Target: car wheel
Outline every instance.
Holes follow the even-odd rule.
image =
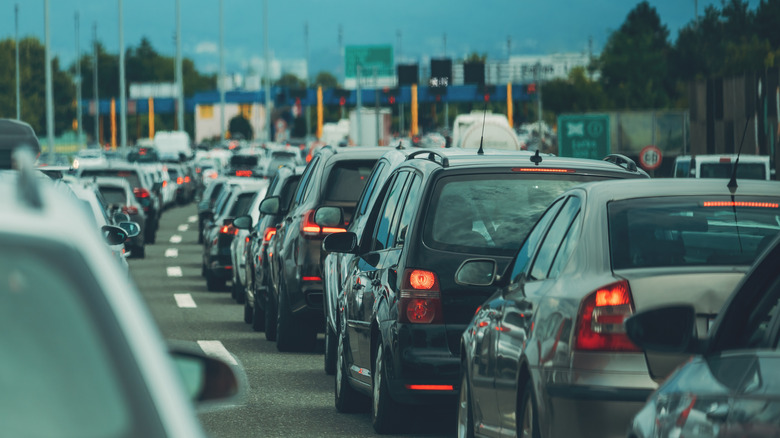
[[[257,332],[265,330],[265,309],[259,306],[259,302],[262,298],[259,298],[259,291],[256,290],[254,296],[254,305],[252,308],[252,312],[253,312],[251,324],[252,324],[252,329]]]
[[[460,438],[474,438],[474,427],[472,405],[471,395],[468,380],[467,370],[464,365],[463,369],[460,390],[458,410],[457,435]]]
[[[218,278],[207,270],[206,273],[206,277],[207,289],[210,291],[219,291],[224,289],[226,283],[224,279],[220,279]]]
[[[244,300],[244,322],[248,324],[251,324],[253,320],[253,308],[248,304],[248,300]]]
[[[365,411],[368,406],[368,400],[361,394],[356,391],[348,382],[347,366],[344,335],[338,335],[337,350],[335,384],[334,399],[336,409],[342,413],[352,413]]]
[[[204,277],[206,276],[206,267],[205,263],[202,263],[201,272],[201,276]]]
[[[372,388],[372,405],[371,414],[372,424],[376,432],[380,434],[385,434],[394,432],[399,424],[404,407],[390,397],[384,364],[384,357],[382,343],[378,342],[376,348],[374,366],[372,372],[373,381]]]
[[[338,343],[337,336],[334,331],[326,321],[325,336],[324,368],[326,375],[333,375],[336,373],[337,351]]]
[[[245,294],[243,286],[239,278],[237,276],[233,279],[231,293],[233,299],[239,304],[244,304],[245,300]]]
[[[540,438],[538,418],[538,412],[531,382],[526,383],[519,405],[519,411],[517,416],[518,420],[517,427],[517,436],[525,438]]]
[[[277,312],[276,331],[276,342],[278,351],[284,352],[301,351],[312,351],[316,343],[316,331],[312,329],[311,324],[307,321],[303,321],[294,317],[288,299],[286,292],[282,289],[279,294],[279,300]]]

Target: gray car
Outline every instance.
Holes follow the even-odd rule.
[[[466,261],[456,275],[456,282],[478,286],[497,285],[499,290],[484,302],[463,334],[461,344],[462,373],[458,421],[460,436],[496,436],[500,434],[541,437],[623,437],[631,419],[666,376],[688,356],[642,351],[626,337],[623,321],[635,312],[672,302],[694,306],[698,332],[704,334],[735,286],[764,247],[780,230],[780,183],[765,181],[740,181],[732,195],[725,180],[689,180],[683,187],[675,180],[624,180],[590,183],[572,188],[556,199],[538,221],[506,271],[495,280],[495,263],[488,258]]]

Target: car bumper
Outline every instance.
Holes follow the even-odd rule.
[[[635,414],[640,411],[652,391],[643,389],[623,389],[559,385],[546,387],[549,399],[548,408],[558,420],[550,422],[550,436],[555,437],[559,436],[589,438],[624,438]]]

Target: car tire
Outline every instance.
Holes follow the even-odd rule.
[[[345,413],[365,412],[369,406],[368,399],[353,388],[348,381],[347,365],[345,347],[347,344],[342,333],[338,336],[335,380],[334,397],[335,406],[338,412]]]
[[[245,323],[250,324],[253,322],[253,308],[248,304],[248,300],[245,299],[244,306],[244,318],[243,318]]]
[[[276,340],[277,350],[281,352],[290,352],[313,351],[316,344],[316,332],[308,321],[304,321],[294,316],[285,291],[280,289],[276,326]]]
[[[325,341],[324,364],[324,370],[327,375],[334,375],[336,371],[338,341],[337,336],[334,331],[326,321],[325,328]]]
[[[271,341],[276,341],[277,313],[276,305],[274,300],[269,296],[266,301],[265,314],[265,336],[266,340]]]
[[[231,293],[233,299],[239,304],[245,304],[245,292],[242,284],[239,278],[237,276],[233,279]]]
[[[457,434],[458,437],[469,438],[474,438],[474,423],[472,401],[468,377],[468,373],[466,367],[462,365],[462,375],[458,407]]]
[[[394,433],[399,424],[405,409],[404,406],[392,399],[389,393],[384,363],[384,356],[382,342],[377,342],[374,365],[372,372],[372,392],[371,415],[372,424],[376,433],[383,434]]]
[[[218,278],[207,270],[206,273],[206,278],[207,290],[214,292],[215,291],[220,291],[224,289],[226,284],[226,280]]]
[[[518,405],[518,412],[516,416],[517,420],[517,436],[536,438],[540,438],[540,434],[538,418],[538,410],[531,381],[526,383]]]
[[[205,263],[202,263],[201,272],[201,276],[204,277],[206,276],[206,267]]]
[[[259,305],[260,298],[259,297],[259,291],[256,290],[254,296],[254,305],[252,308],[253,313],[251,322],[253,331],[259,332],[264,331],[265,327],[265,307],[261,308]]]

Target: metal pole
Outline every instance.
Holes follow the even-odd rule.
[[[374,77],[375,97],[375,113],[376,135],[376,145],[381,145],[380,142],[381,137],[380,134],[380,115],[379,100],[378,77],[378,73],[376,65],[373,70]]]
[[[356,78],[357,82],[356,91],[356,125],[357,139],[355,139],[355,145],[362,145],[362,116],[362,101],[361,78],[361,66],[358,64],[356,67]]]
[[[263,0],[263,29],[264,49],[265,93],[266,129],[266,141],[272,141],[273,139],[271,133],[271,105],[270,94],[271,90],[270,83],[270,70],[268,30],[268,0]]]
[[[18,16],[19,6],[17,3],[15,6],[15,69],[16,91],[16,118],[21,121],[21,114],[20,91],[20,73],[19,50],[18,27]]]
[[[45,0],[45,6],[44,16],[45,26],[45,81],[46,113],[47,141],[49,150],[49,154],[53,162],[54,154],[54,122],[53,99],[53,89],[52,80],[51,59],[49,17],[49,0]]]
[[[99,137],[100,133],[99,130],[99,125],[100,109],[98,91],[98,62],[99,54],[97,38],[97,27],[96,23],[93,23],[93,48],[94,52],[93,67],[93,98],[95,110],[94,119],[94,142],[100,147],[101,140]]]
[[[176,0],[176,57],[177,91],[177,121],[179,130],[185,131],[184,116],[184,90],[183,83],[182,60],[181,24],[181,15],[180,0]]]
[[[82,97],[82,85],[81,62],[81,57],[79,39],[79,32],[80,28],[79,17],[79,13],[76,11],[75,18],[76,42],[76,74],[77,96],[76,102],[77,114],[77,140],[79,149],[81,149],[83,145],[82,138],[83,138],[82,115],[82,109],[81,105]]]
[[[309,29],[308,22],[305,22],[304,27],[305,48],[306,70],[306,81],[305,79],[306,87],[304,88],[308,89],[310,84],[309,73]],[[307,104],[305,110],[306,133],[305,137],[309,136],[311,132],[310,119],[310,105]]]
[[[535,77],[536,75],[537,103],[538,112],[539,138],[539,149],[542,145],[543,136],[542,125],[543,121],[542,108],[542,68],[541,63],[537,63],[536,68]]]
[[[225,139],[226,124],[225,121],[225,98],[224,81],[225,75],[224,52],[224,18],[223,11],[224,1],[220,0],[219,5],[219,33],[220,47],[219,49],[220,67],[218,79],[218,86],[220,97],[220,141]]]
[[[402,137],[404,132],[405,118],[405,110],[404,105],[403,103],[399,103],[399,126],[398,135]],[[400,101],[400,97],[399,95],[399,99]]]
[[[118,0],[119,16],[118,26],[119,34],[119,71],[120,75],[119,79],[120,95],[120,131],[121,129],[120,144],[123,152],[126,152],[127,142],[127,107],[126,96],[125,73],[125,51],[123,29],[123,0]]]

